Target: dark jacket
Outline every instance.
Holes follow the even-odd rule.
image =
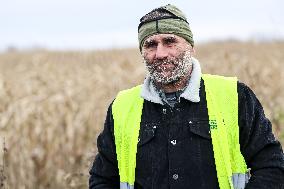
[[[157,104],[144,100],[140,132],[137,154],[135,189],[143,188],[146,189],[166,189],[170,188],[177,189],[215,189],[219,188],[214,160],[213,151],[209,127],[208,114],[203,80],[201,80],[200,93],[200,103],[195,103],[181,98],[180,103],[176,104],[173,108],[167,105]],[[244,84],[238,82],[239,116],[240,140],[241,151],[249,168],[251,168],[251,177],[246,188],[265,189],[284,188],[284,156],[281,146],[272,133],[270,121],[266,118],[260,103],[252,91]],[[115,149],[112,112],[109,106],[103,132],[99,135],[97,142],[98,148],[98,153],[90,172],[89,185],[91,189],[104,189],[119,188],[119,177]]]

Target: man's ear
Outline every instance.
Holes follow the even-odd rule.
[[[194,47],[192,47],[191,54],[194,55],[195,55],[196,52]]]

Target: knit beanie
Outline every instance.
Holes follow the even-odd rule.
[[[154,34],[174,34],[179,36],[183,38],[189,42],[193,47],[194,45],[193,35],[191,31],[187,20],[186,17],[183,12],[173,5],[168,4],[168,5],[157,8],[151,11],[145,15],[140,19],[140,23],[138,27],[138,36],[140,52],[142,49],[142,47],[146,38]]]

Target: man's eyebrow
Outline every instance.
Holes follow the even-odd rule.
[[[165,40],[176,40],[178,39],[174,36],[168,36],[163,39]]]
[[[148,39],[144,42],[147,43],[151,43],[156,41],[153,39]]]

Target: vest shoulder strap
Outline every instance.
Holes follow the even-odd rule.
[[[245,173],[247,172],[247,167],[243,156],[240,151],[239,137],[238,114],[238,104],[237,81],[237,77],[227,77],[205,74],[203,74],[202,77],[204,81],[205,87],[210,129],[212,140],[215,162],[219,184],[221,189],[232,188],[237,185],[243,185],[239,188],[244,188],[245,184],[245,179],[240,179],[245,177]],[[236,176],[239,179],[235,179]],[[243,184],[237,183],[239,182]]]
[[[134,187],[135,176],[136,160],[137,146],[140,127],[141,118],[143,106],[144,98],[140,97],[141,89],[141,85],[140,85],[133,88],[119,92],[116,98],[113,103],[112,108],[112,113],[114,121],[114,130],[116,150],[120,177],[120,183],[121,187],[126,188],[130,188]]]

